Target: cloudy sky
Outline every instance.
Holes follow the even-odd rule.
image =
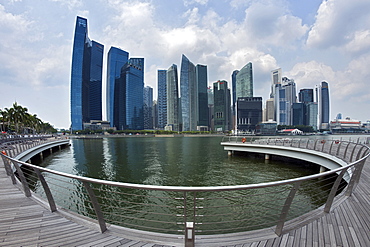
[[[194,64],[206,64],[208,68],[209,84],[220,79],[231,81],[231,75],[233,70],[242,68],[247,62],[252,62],[254,71],[254,96],[262,96],[264,100],[268,99],[271,81],[270,71],[281,67],[283,75],[295,80],[298,90],[304,88],[312,88],[324,80],[328,82],[331,98],[331,116],[332,120],[339,112],[345,116],[364,121],[370,119],[370,0],[232,0],[98,0],[94,1],[82,0],[0,0],[0,108],[9,107],[15,102],[28,108],[30,113],[38,115],[42,120],[50,123],[58,128],[68,128],[70,124],[70,74],[72,47],[76,16],[81,16],[88,19],[89,38],[105,45],[105,56],[111,46],[116,46],[129,52],[131,57],[145,57],[145,84],[154,88],[156,100],[157,69],[167,69],[173,63],[180,67],[181,54],[185,54]]]

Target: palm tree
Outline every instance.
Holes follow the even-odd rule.
[[[28,109],[19,105],[15,102],[11,108],[4,108],[4,110],[0,110],[0,122],[3,130],[7,130],[6,129],[15,131],[17,133],[25,133],[26,129],[30,130],[31,129],[33,133],[38,132],[53,132],[57,131],[49,123],[45,123],[34,114],[32,115],[28,113]],[[6,127],[7,124],[7,129]]]

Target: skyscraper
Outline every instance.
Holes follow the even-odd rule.
[[[303,103],[307,103],[315,101],[314,100],[314,98],[313,89],[301,89],[299,93],[299,102]]]
[[[222,132],[230,130],[230,109],[231,103],[230,98],[231,98],[230,94],[230,90],[229,90],[227,85],[227,81],[218,81],[214,83],[213,82],[214,94],[214,127],[216,131],[222,131]]]
[[[158,128],[163,130],[167,123],[167,74],[166,76],[167,72],[166,70],[158,70],[157,79],[158,99],[157,103],[158,113]]]
[[[275,94],[276,85],[282,83],[282,72],[281,68],[277,69],[276,69],[272,71],[271,72],[271,76],[272,82],[271,87],[270,98],[274,98]]]
[[[239,70],[234,70],[231,77],[232,77],[232,94],[233,110],[234,111],[233,113],[235,116],[235,107],[237,98],[236,97],[236,77],[239,72]]]
[[[318,123],[317,125],[319,129],[327,129],[329,124],[330,119],[330,110],[329,89],[328,84],[326,81],[322,81],[320,85],[316,86],[315,91],[316,89],[316,101],[318,104],[318,117],[317,119]]]
[[[71,130],[74,131],[83,129],[83,123],[87,123],[91,120],[102,120],[102,71],[104,46],[94,41],[91,41],[88,37],[87,19],[78,16],[76,22],[72,56],[71,77]]]
[[[190,62],[188,58],[183,54],[182,56],[180,78],[180,84],[181,102],[182,124],[182,131],[192,131],[196,130],[197,122],[198,111],[197,100],[198,96],[196,80],[196,75],[195,68],[194,64]]]
[[[110,127],[118,127],[113,124],[117,121],[114,116],[115,116],[114,111],[118,109],[114,102],[115,102],[115,98],[119,97],[119,89],[115,87],[119,82],[120,77],[121,73],[121,69],[128,61],[129,53],[120,49],[115,47],[111,47],[108,53],[107,70],[107,79],[106,102],[106,106],[107,120],[110,121]]]
[[[262,121],[262,97],[238,97],[237,104],[237,128],[239,131],[254,132],[255,132],[257,124]]]
[[[247,64],[237,73],[236,78],[236,100],[240,97],[253,97],[253,76],[252,63],[250,62]]]
[[[177,65],[173,64],[167,71],[167,76],[166,80],[167,82],[167,127],[173,130],[174,131],[180,131],[179,120],[179,104],[178,83],[178,76]]]
[[[201,65],[197,64],[196,69],[196,80],[198,96],[197,98],[198,100],[197,104],[198,106],[197,127],[201,126],[209,128],[208,115],[208,103],[207,86],[208,82],[207,71],[207,66],[205,65]]]
[[[144,88],[144,95],[143,99],[144,103],[144,129],[153,129],[153,113],[152,115],[153,107],[153,88],[147,86],[145,87]]]
[[[144,58],[130,58],[128,62],[122,69],[121,77],[125,75],[126,83],[126,123],[127,129],[139,130],[144,129],[143,101],[144,75]]]

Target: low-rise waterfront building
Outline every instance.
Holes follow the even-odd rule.
[[[330,129],[332,133],[360,133],[364,131],[364,129],[362,126],[361,121],[352,119],[348,117],[344,118],[346,119],[336,119],[330,122]]]

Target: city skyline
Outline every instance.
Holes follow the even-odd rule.
[[[271,85],[271,70],[282,68],[282,75],[294,80],[298,89],[313,88],[324,80],[330,84],[330,121],[339,113],[363,121],[370,119],[367,110],[370,106],[370,92],[366,86],[370,73],[366,66],[370,61],[370,2],[365,0],[346,1],[342,0],[315,1],[220,1],[216,3],[204,0],[176,2],[164,0],[140,1],[30,1],[8,1],[0,4],[0,32],[2,36],[0,43],[0,86],[3,93],[0,108],[9,107],[16,101],[25,106],[42,119],[58,128],[70,128],[70,96],[71,62],[75,21],[77,15],[87,18],[89,22],[88,36],[105,46],[103,64],[107,64],[107,55],[109,48],[113,46],[129,52],[131,57],[141,57],[145,58],[144,79],[145,85],[152,87],[157,100],[157,70],[166,69],[172,64],[180,64],[182,53],[191,60],[208,66],[208,86],[219,80],[227,80],[230,89],[232,72],[241,68],[249,62],[253,63],[254,95],[266,101],[269,97]],[[103,69],[103,101],[105,103],[106,69]],[[356,18],[349,18],[355,14]]]

